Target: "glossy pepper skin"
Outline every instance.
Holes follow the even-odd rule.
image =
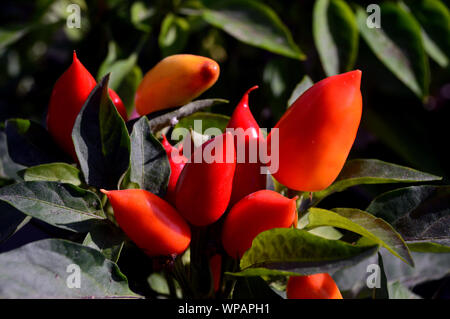
[[[289,199],[276,192],[269,190],[260,190],[245,197],[233,206],[225,219],[222,230],[222,243],[225,250],[232,258],[241,258],[245,252],[251,247],[253,239],[261,232],[274,228],[287,228],[296,223],[297,214],[296,205],[296,198]]]
[[[163,136],[162,144],[167,154],[170,164],[171,172],[165,197],[166,200],[173,205],[175,205],[175,192],[176,184],[178,180],[179,176],[185,165],[188,160],[182,153],[180,150],[170,144],[164,134]]]
[[[65,152],[69,154],[76,160],[76,154],[72,138],[72,130],[77,116],[82,108],[90,93],[97,83],[90,73],[81,63],[74,52],[73,55],[73,61],[71,65],[61,76],[54,85],[50,100],[47,116],[47,126],[48,130],[56,142]],[[128,120],[126,110],[119,96],[113,90],[109,89],[110,96],[116,108],[124,120]]]
[[[170,204],[157,196],[147,191],[139,189],[128,189],[111,191],[101,190],[108,198],[113,208],[116,220],[120,227],[135,244],[145,252],[148,256],[160,256],[174,254],[179,254],[185,251],[190,244],[191,234],[189,226],[186,222]]]
[[[195,226],[206,226],[218,220],[226,210],[231,196],[233,178],[236,165],[236,156],[233,141],[233,137],[231,133],[225,133],[214,138],[206,142],[200,147],[195,150],[190,160],[184,167],[178,179],[176,187],[176,207],[182,216]],[[215,150],[214,156],[220,161],[206,161],[202,155],[211,153],[207,150]]]
[[[259,160],[259,155],[255,153],[257,161],[254,163],[250,162],[249,149],[250,151],[250,143],[255,143],[252,145],[258,145],[259,142],[265,143],[264,136],[260,133],[260,128],[253,116],[249,107],[248,96],[250,92],[258,88],[258,86],[254,86],[246,92],[236,107],[231,117],[227,127],[235,129],[242,128],[247,134],[238,137],[239,133],[235,134],[235,143],[237,151],[245,149],[245,162],[240,162],[237,154],[237,159],[236,170],[233,182],[233,189],[230,201],[231,206],[247,195],[266,188],[266,175],[261,173],[261,168],[263,165]],[[258,151],[258,146],[255,150]]]
[[[336,179],[346,160],[356,136],[362,114],[362,99],[360,89],[361,71],[357,70],[329,77],[315,84],[299,97],[286,112],[275,126],[279,133],[279,170],[272,175],[282,184],[292,189],[302,191],[318,191],[326,188]],[[270,148],[273,129],[268,137],[268,145]]]
[[[343,299],[343,298],[336,284],[332,278],[328,273],[320,273],[307,276],[293,276],[289,278],[287,285],[286,291],[288,299]]]
[[[166,57],[162,60],[146,73],[137,90],[135,96],[135,103],[137,112],[141,115],[145,115],[156,111],[179,106],[186,104],[201,94],[213,85],[217,81],[220,71],[219,65],[214,60],[201,56],[186,54],[179,54]]]

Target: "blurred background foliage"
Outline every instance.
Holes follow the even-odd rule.
[[[217,83],[200,98],[227,98],[231,104],[214,106],[212,112],[230,115],[245,91],[254,85],[259,85],[260,89],[251,93],[250,108],[261,127],[271,129],[302,88],[331,75],[354,69],[362,69],[363,118],[350,158],[375,158],[443,176],[442,184],[448,184],[450,175],[450,153],[448,149],[450,102],[450,17],[448,0],[375,1],[313,0],[282,1],[270,0],[166,0],[144,1],[106,0],[97,1],[83,0],[17,0],[1,2],[0,20],[0,129],[7,118],[30,118],[44,125],[50,95],[55,82],[71,63],[74,49],[81,61],[97,80],[111,71],[110,86],[117,91],[131,113],[136,88],[145,73],[165,56],[178,53],[190,53],[211,57],[220,64],[221,74]],[[356,207],[364,209],[377,194],[398,187],[390,185],[366,185],[353,187],[336,196],[332,195],[323,200],[322,207]],[[33,239],[61,236],[51,227],[34,219],[22,229],[28,235],[15,237],[0,248],[5,252]],[[424,297],[448,296],[448,279],[417,286],[414,291]],[[81,15],[81,28],[68,28],[67,23],[74,11],[68,10],[70,4],[78,4]],[[373,22],[378,7],[381,28],[368,28],[367,21]],[[0,134],[0,152],[6,152],[4,136]],[[0,162],[0,175],[10,168]]]
[[[364,102],[362,123],[350,158],[376,158],[408,166],[442,176],[446,184],[450,175],[448,144],[448,128],[450,93],[450,16],[447,1],[436,0],[402,1],[384,1],[304,0],[300,1],[250,0],[184,0],[134,1],[109,0],[95,1],[56,0],[22,1],[2,1],[0,36],[0,121],[14,117],[31,118],[43,124],[53,84],[71,63],[73,49],[89,71],[98,79],[111,71],[111,87],[117,91],[131,113],[135,90],[144,73],[165,56],[177,53],[191,53],[211,57],[220,63],[221,74],[217,83],[201,97],[227,98],[231,104],[214,107],[213,112],[229,115],[245,91],[256,83],[261,87],[250,96],[251,109],[261,127],[271,128],[284,112],[293,91],[302,79],[318,81],[327,76],[358,68],[363,71],[362,93]],[[80,5],[81,28],[69,28],[66,23],[72,13],[68,7],[72,3]],[[369,4],[379,4],[381,28],[368,28],[366,22],[373,12]],[[357,188],[367,203],[371,193],[371,186]]]

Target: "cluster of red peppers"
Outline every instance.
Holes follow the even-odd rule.
[[[250,130],[253,134],[247,134],[244,139],[238,139],[229,132],[209,140],[191,154],[187,155],[169,143],[164,135],[162,142],[170,161],[171,173],[165,198],[161,198],[145,190],[136,189],[116,190],[102,190],[107,196],[113,208],[116,221],[133,242],[150,256],[181,254],[190,246],[192,226],[201,227],[210,225],[222,218],[221,243],[224,251],[233,258],[240,259],[251,246],[253,239],[261,232],[274,228],[297,227],[297,198],[288,198],[274,191],[266,190],[266,175],[261,173],[262,162],[237,162],[235,149],[243,142],[248,160],[248,147],[252,138],[267,145],[270,151],[272,132],[265,138],[249,108],[248,96],[257,86],[247,91],[235,109],[228,123],[228,128]],[[287,188],[298,191],[318,191],[326,188],[334,181],[342,168],[355,139],[362,112],[362,100],[360,90],[361,72],[357,70],[327,78],[315,84],[297,99],[276,124],[279,136],[279,168],[272,176]],[[146,74],[137,90],[135,100],[137,113],[144,115],[159,110],[183,105],[198,96],[214,84],[219,75],[219,65],[214,61],[205,57],[183,54],[165,58]],[[48,129],[58,144],[76,159],[71,133],[76,117],[97,82],[74,55],[72,65],[60,78],[54,86],[47,118]],[[337,286],[327,273],[308,276],[296,276],[289,279],[287,289],[287,298],[342,298]],[[190,161],[188,157],[195,158],[197,152],[203,152],[205,147],[213,147],[224,160],[214,162]],[[215,254],[210,260],[216,290],[219,284],[221,254]],[[127,115],[122,102],[115,92],[110,89],[110,97],[122,117],[127,121]],[[235,146],[230,149],[226,147],[230,142]]]

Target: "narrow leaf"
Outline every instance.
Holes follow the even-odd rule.
[[[74,184],[72,185],[80,186],[82,182],[81,172],[75,167],[71,165],[64,163],[52,163],[50,164],[43,164],[36,166],[30,167],[26,169],[19,172],[19,175],[22,176],[25,181],[52,181],[56,182]]]
[[[86,232],[98,222],[105,219],[99,198],[93,193],[70,184],[63,184],[55,182],[37,181],[14,184],[0,188],[0,200],[9,204],[25,214],[41,220],[54,226],[76,232]]]
[[[347,161],[339,175],[333,184],[325,190],[313,193],[313,198],[312,205],[316,205],[324,198],[336,192],[341,192],[348,188],[356,185],[367,184],[401,183],[406,183],[432,181],[441,180],[441,177],[419,171],[406,167],[373,159],[356,159]]]
[[[161,144],[151,133],[149,123],[146,117],[142,117],[135,123],[131,136],[131,161],[130,166],[129,181],[136,184],[141,188],[149,191],[160,196],[164,196],[168,183],[171,172],[170,168],[170,164],[164,148]]]
[[[259,1],[249,0],[230,0],[215,3],[210,8],[202,9],[202,17],[209,23],[214,26],[223,30],[232,36],[245,43],[251,45],[279,54],[295,59],[304,60],[305,56],[294,42],[291,33],[272,9]]]
[[[41,164],[61,161],[63,162],[69,160],[67,156],[61,151],[45,128],[34,122],[27,119],[11,119],[6,121],[6,127],[5,131],[7,136],[8,150],[11,159],[18,164],[26,166],[33,166]]]
[[[131,298],[141,297],[129,289],[127,279],[120,271],[116,264],[108,260],[97,250],[68,241],[59,239],[47,239],[31,243],[9,252],[0,254],[0,298],[7,298]],[[79,273],[79,288],[76,278]]]
[[[385,193],[374,199],[367,208],[366,211],[390,223],[402,236],[407,241],[428,241],[448,245],[450,245],[450,229],[448,226],[450,222],[450,186],[438,186],[425,185],[421,186],[415,186],[399,189]]]
[[[84,177],[88,185],[100,188],[111,189],[115,189],[120,178],[127,169],[130,162],[130,141],[126,125],[111,101],[108,94],[108,76],[105,76],[103,79],[92,91],[76,119],[72,134],[76,151]]]
[[[378,246],[354,246],[341,241],[333,240],[328,240],[311,234],[306,231],[298,229],[279,228],[261,232],[253,241],[252,246],[244,255],[241,259],[240,264],[241,269],[249,274],[253,271],[258,272],[264,267],[270,270],[266,273],[278,274],[282,273],[286,274],[299,273],[303,275],[322,272],[327,272],[353,263],[360,258],[365,258],[377,250]],[[262,275],[265,271],[264,271],[257,275]]]
[[[297,84],[288,101],[288,107],[290,107],[302,94],[314,84],[310,77],[306,75],[305,75],[301,81]]]
[[[348,208],[337,208],[332,211],[316,208],[310,208],[305,216],[301,219],[300,224],[305,224],[304,229],[308,230],[323,226],[331,226],[351,231],[365,237],[373,242],[386,248],[393,254],[411,266],[415,265],[406,244],[398,233],[387,223],[383,220],[358,209]]]
[[[331,76],[351,70],[353,67],[357,56],[358,46],[358,27],[356,23],[356,19],[351,9],[344,0],[319,0],[315,3],[313,15],[313,31],[314,41],[318,51],[321,62],[327,76]]]
[[[383,64],[402,82],[419,97],[423,99],[428,95],[429,77],[429,66],[422,39],[420,26],[411,14],[401,8],[398,4],[391,2],[385,2],[380,6],[382,15],[381,24],[381,28],[369,28],[367,21],[367,14],[363,8],[358,7],[356,13],[359,29],[363,38],[372,51]]]

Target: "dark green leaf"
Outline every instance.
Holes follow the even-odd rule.
[[[197,100],[189,103],[181,107],[163,114],[159,116],[151,117],[150,121],[149,121],[152,132],[154,133],[158,131],[167,126],[171,125],[171,123],[174,119],[179,120],[201,110],[202,109],[220,104],[228,103],[228,101],[223,99],[205,99],[203,100]]]
[[[105,222],[97,225],[91,229],[83,241],[83,245],[89,247],[93,248],[99,251],[108,259],[112,261],[117,263],[124,243],[127,238],[125,234],[117,227],[109,223]]]
[[[358,6],[357,13],[357,18],[359,29],[363,38],[376,56],[390,71],[412,91],[419,97],[423,99],[428,95],[429,77],[429,66],[422,39],[420,26],[411,14],[401,8],[398,4],[391,2],[383,2],[380,7],[382,17],[381,28],[369,28],[366,22],[367,18],[366,10]]]
[[[317,48],[322,65],[326,75],[331,76],[351,70],[353,67],[357,56],[358,48],[358,27],[356,23],[356,19],[351,9],[344,0],[319,0],[315,3],[313,15],[313,31],[314,41]]]
[[[390,223],[402,236],[407,241],[427,241],[450,245],[450,229],[448,226],[450,222],[450,186],[432,186],[424,185],[422,186],[415,186],[399,189],[385,193],[374,199],[367,208],[366,211]]]
[[[288,101],[288,107],[290,107],[302,94],[314,84],[312,80],[311,80],[309,76],[305,75],[301,81],[297,84]]]
[[[10,156],[13,161],[24,166],[33,166],[41,164],[61,161],[63,162],[68,160],[68,159],[55,143],[49,133],[43,127],[36,123],[26,119],[11,119],[6,121],[6,127],[5,131],[7,136],[8,150]]]
[[[8,203],[25,214],[41,220],[57,227],[77,232],[86,232],[98,222],[105,219],[99,198],[93,193],[70,184],[63,184],[55,182],[37,181],[13,184],[0,189],[0,200]]]
[[[323,226],[331,226],[351,231],[365,237],[373,242],[386,248],[393,254],[412,266],[414,264],[407,246],[399,234],[387,223],[383,220],[358,209],[348,208],[337,208],[332,211],[315,208],[310,208],[307,214],[302,217],[299,224],[305,224],[303,229],[308,230]]]
[[[182,52],[187,43],[188,38],[189,34],[189,26],[188,21],[184,18],[179,17],[171,13],[167,14],[162,23],[158,40],[159,46],[161,50],[164,57]]]
[[[342,170],[334,183],[325,190],[313,193],[313,198],[312,205],[316,205],[324,198],[335,192],[340,192],[352,186],[364,184],[402,183],[422,182],[429,181],[441,180],[441,177],[419,171],[406,167],[373,159],[354,159],[346,162]]]
[[[72,184],[77,186],[81,186],[81,172],[75,167],[71,165],[64,163],[53,163],[49,164],[43,164],[36,166],[30,167],[18,173],[22,176],[25,181],[52,181]]]
[[[448,8],[439,0],[407,0],[406,3],[407,7],[419,22],[422,28],[422,36],[424,41],[425,49],[430,57],[434,59],[440,66],[446,68],[449,64],[450,42],[450,13]]]
[[[0,243],[6,240],[10,237],[30,220],[30,218],[21,212],[5,202],[0,201]]]
[[[441,245],[436,243],[430,242],[409,242],[408,245],[410,251],[426,253],[450,253],[450,246]]]
[[[132,298],[140,297],[129,289],[127,279],[120,271],[116,264],[108,260],[97,250],[64,240],[56,239],[47,239],[31,243],[12,251],[0,255],[0,298]],[[80,288],[76,288],[68,284],[75,284],[72,280],[76,274],[74,267],[78,266],[80,271]]]
[[[450,274],[450,254],[419,253],[415,252],[411,253],[415,263],[414,268],[401,261],[383,248],[379,250],[383,259],[384,268],[386,275],[389,284],[397,281],[408,287],[412,287],[423,282],[440,279]],[[369,273],[367,267],[372,264],[377,264],[377,257],[373,256],[346,268],[340,269],[332,275],[341,291],[346,291],[353,297],[364,291],[369,292],[366,283]]]
[[[328,240],[298,229],[279,228],[261,232],[253,241],[252,246],[241,258],[240,265],[242,272],[235,274],[248,276],[263,275],[288,275],[298,273],[303,275],[322,272],[328,272],[332,270],[352,264],[374,253],[378,248],[378,246],[354,246],[344,242],[336,240]]]
[[[290,32],[277,15],[271,8],[260,2],[252,0],[231,0],[217,2],[209,8],[202,9],[202,17],[209,23],[223,30],[244,43],[251,45],[292,58],[303,60],[305,56],[298,47],[293,40]]]
[[[6,134],[2,131],[0,131],[0,178],[6,181],[16,179],[18,178],[17,172],[25,167],[14,162],[13,162],[9,155],[7,144],[7,138]]]
[[[236,283],[233,290],[233,299],[255,299],[276,300],[282,299],[277,293],[272,290],[265,280],[260,277],[242,277],[237,279]]]
[[[170,168],[170,164],[164,148],[161,144],[152,134],[150,130],[149,123],[146,117],[142,117],[134,124],[131,136],[131,161],[130,165],[129,178],[126,178],[125,182],[131,182],[139,185],[139,188],[144,189],[160,196],[164,196],[168,183],[171,172]]]
[[[123,120],[114,106],[108,94],[108,76],[106,76],[92,91],[76,119],[72,134],[77,155],[83,174],[87,184],[98,188],[115,189],[120,178],[130,165],[130,140],[126,126]]]

